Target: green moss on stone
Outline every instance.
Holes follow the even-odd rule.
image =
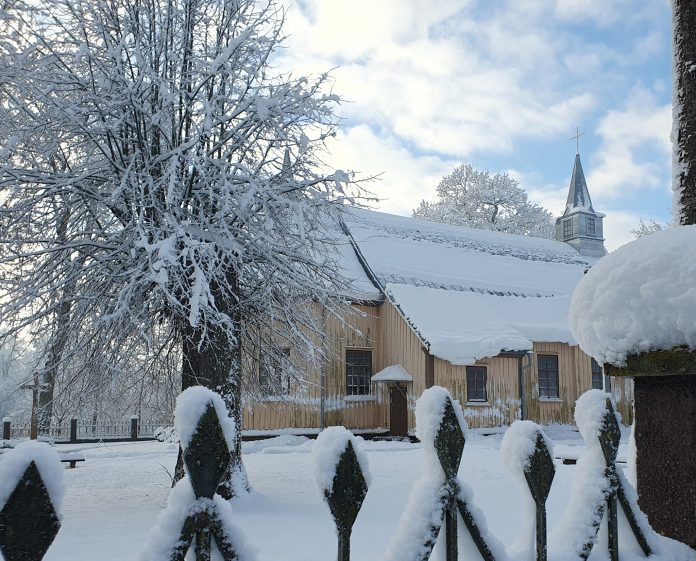
[[[696,351],[686,346],[679,346],[666,350],[660,350],[628,355],[625,367],[617,367],[605,363],[605,373],[610,376],[628,377],[651,376],[690,375],[696,375]]]

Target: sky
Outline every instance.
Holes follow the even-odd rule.
[[[559,216],[565,204],[576,148],[574,134],[579,126],[581,158],[594,208],[604,214],[605,245],[610,251],[634,238],[630,231],[643,218],[665,222],[671,219],[671,10],[669,0],[286,0],[288,38],[280,62],[297,74],[316,75],[330,70],[334,92],[344,99],[339,110],[343,126],[329,146],[325,162],[333,168],[356,172],[361,177],[380,175],[367,188],[381,200],[373,208],[408,216],[421,200],[433,200],[439,180],[459,163],[494,172],[506,172],[517,179],[532,200]]]

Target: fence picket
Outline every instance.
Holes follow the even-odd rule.
[[[0,481],[14,483],[12,491],[0,507],[0,547],[1,557],[7,561],[40,561],[45,555],[56,536],[61,526],[57,511],[61,505],[54,505],[53,498],[44,480],[52,482],[51,487],[59,496],[62,492],[55,487],[62,487],[62,482],[54,480],[63,470],[56,452],[44,443],[28,442],[20,445],[16,448],[7,452],[9,459],[5,459],[0,470]]]
[[[516,472],[521,468],[523,478],[529,491],[535,507],[535,549],[537,561],[547,561],[547,527],[546,504],[555,474],[555,468],[552,455],[542,430],[540,426],[530,421],[515,421],[505,435],[501,446],[506,462],[515,475],[521,475]],[[529,444],[533,445],[530,451]]]
[[[432,489],[436,494],[435,509],[427,519],[438,521],[431,522],[427,529],[410,527],[410,531],[421,533],[425,537],[417,549],[420,553],[416,556],[410,557],[414,561],[427,561],[431,556],[439,535],[443,529],[446,561],[455,561],[458,557],[458,514],[461,515],[466,530],[470,535],[481,557],[486,561],[495,561],[495,557],[489,544],[461,492],[461,488],[457,475],[465,442],[465,436],[450,396],[445,388],[433,387],[424,392],[418,407],[424,404],[422,410],[416,410],[417,423],[422,423],[428,427],[437,423],[434,435],[429,427],[419,434],[426,454],[434,452],[440,465],[437,473],[425,473],[414,489],[422,482],[427,489]],[[406,555],[399,544],[400,540],[410,540],[410,537],[400,534],[391,550],[390,558],[394,561]],[[411,513],[406,512],[402,524],[406,522]],[[440,411],[439,418],[435,418],[434,411]]]

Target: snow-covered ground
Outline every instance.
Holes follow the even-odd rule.
[[[135,560],[158,513],[165,506],[176,456],[176,445],[156,442],[56,446],[60,451],[80,450],[87,460],[74,469],[64,469],[66,488],[63,526],[45,561],[91,560],[110,561]],[[272,439],[244,443],[244,460],[255,492],[236,501],[233,507],[237,523],[257,550],[259,561],[324,561],[335,558],[336,540],[330,515],[317,490],[311,451],[315,441],[298,436],[284,435]],[[353,531],[352,558],[363,561],[382,560],[396,531],[412,485],[420,474],[422,449],[418,443],[361,441],[366,452],[372,476],[371,486]],[[511,544],[522,523],[524,510],[523,491],[518,482],[505,468],[500,453],[501,434],[482,436],[479,430],[469,430],[459,476],[474,488],[476,505],[483,510],[495,535],[506,544]],[[551,531],[565,508],[576,467],[556,460],[557,473],[548,503],[549,526]],[[584,445],[581,436],[572,427],[552,426],[545,430],[554,443],[556,455],[576,457]],[[606,559],[606,547],[595,547],[591,559]],[[623,435],[619,461],[625,458],[628,433]]]

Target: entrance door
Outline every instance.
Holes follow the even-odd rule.
[[[407,436],[408,428],[407,395],[407,391],[406,386],[395,384],[390,386],[390,435],[395,436]]]

